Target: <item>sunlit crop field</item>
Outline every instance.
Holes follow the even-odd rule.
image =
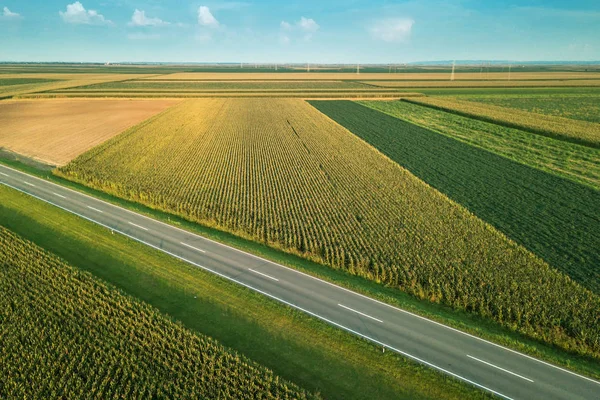
[[[154,120],[134,128],[79,157],[58,171],[60,175],[119,196],[294,253],[406,291],[419,297],[473,311],[528,333],[537,332],[560,344],[569,343],[583,352],[597,351],[598,328],[593,317],[600,309],[599,299],[455,203],[301,100],[206,99],[188,101],[172,108]],[[568,293],[578,306],[572,307],[563,305],[564,293]],[[590,332],[589,341],[578,336],[580,329]],[[558,330],[555,321],[562,321]]]
[[[267,369],[227,349],[208,337],[193,333],[159,313],[156,309],[125,295],[88,274],[69,266],[53,255],[0,226],[0,373],[0,398],[235,398],[296,399],[315,398],[293,384],[280,379]]]

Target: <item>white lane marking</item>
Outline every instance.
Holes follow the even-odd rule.
[[[190,245],[183,242],[181,242],[179,243],[187,247],[203,253],[207,252],[206,251],[195,247]]]
[[[4,176],[9,177],[9,175],[4,173],[0,172],[0,174]]]
[[[275,278],[263,273],[250,268],[248,268],[248,270],[254,273],[258,274],[267,278],[278,282],[280,280],[276,278]]]
[[[201,236],[191,231],[186,230],[142,214],[140,214],[109,202],[102,200],[71,188],[24,173],[18,170],[4,165],[0,163],[0,167],[8,169],[22,175],[39,180],[94,200],[119,209],[131,214],[141,217],[193,236],[200,239],[205,240],[229,249],[269,263],[320,282],[355,295],[369,300],[398,311],[455,332],[523,357],[561,371],[586,380],[596,384],[600,385],[600,381],[587,377],[553,364],[490,341],[439,322],[392,305],[351,290],[298,270],[279,264],[275,262],[217,241]],[[3,182],[0,182],[5,185],[24,193],[30,194]]]
[[[129,221],[128,222],[129,224],[136,227],[146,231],[148,231],[148,229],[142,226],[136,224]]]
[[[25,194],[29,195],[39,200],[71,213],[89,221],[121,234],[131,239],[174,257],[180,260],[212,273],[230,281],[234,282],[296,309],[322,320],[339,328],[396,352],[416,361],[461,380],[508,400],[514,400],[514,399],[487,387],[470,380],[412,355],[395,348],[368,336],[353,330],[319,315],[288,302],[275,296],[230,277],[215,270],[208,268],[144,241],[135,237],[75,212],[37,196],[26,192],[20,189],[0,181],[0,184],[10,187]]]
[[[383,321],[381,320],[368,315],[353,309],[341,304],[338,304],[338,306],[353,312],[361,315],[365,317],[369,318],[378,322],[383,323]]]
[[[35,187],[35,185],[26,181],[24,181],[25,184],[30,186]]]
[[[55,193],[53,192],[54,195],[63,199],[66,199],[66,197],[57,193]]]
[[[482,360],[467,354],[467,357],[497,369],[518,377],[522,379],[526,380],[530,382],[534,382],[534,381],[530,379],[520,375],[513,372],[497,366],[488,362]]]
[[[102,213],[104,212],[96,208],[89,206],[86,207],[97,212]]]

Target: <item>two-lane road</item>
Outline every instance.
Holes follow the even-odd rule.
[[[240,284],[384,347],[506,399],[600,399],[600,382],[577,374],[397,308],[297,271],[238,250],[50,182],[0,165],[0,183],[18,190],[197,266]]]

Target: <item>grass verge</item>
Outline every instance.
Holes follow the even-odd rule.
[[[109,230],[7,187],[0,186],[0,224],[62,258],[75,267],[88,271],[124,291],[152,305],[195,331],[205,334],[267,367],[279,375],[327,398],[348,399],[375,398],[379,399],[488,398],[487,394],[407,360],[391,352],[382,353],[376,346],[247,289],[122,236],[111,234]]]
[[[51,172],[40,170],[17,161],[0,159],[0,163],[37,176],[125,208],[234,247],[301,271],[423,316],[508,347],[598,379],[600,375],[600,366],[596,359],[567,352],[557,347],[524,336],[483,318],[442,305],[419,300],[396,289],[385,287],[381,285],[339,270],[335,270],[307,260],[234,235],[187,221],[182,218],[164,212],[158,211],[134,202],[123,200],[107,194],[55,176]],[[302,385],[311,391],[312,386]],[[283,377],[288,378],[280,372],[275,371]]]

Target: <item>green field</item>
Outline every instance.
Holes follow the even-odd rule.
[[[541,257],[553,266],[596,293],[600,293],[600,274],[597,268],[600,263],[600,226],[597,222],[597,217],[600,213],[600,192],[591,188],[524,165],[454,139],[412,124],[353,102],[344,101],[316,102],[310,102],[320,110],[374,146],[417,176],[468,209]]]
[[[19,85],[30,84],[34,84],[47,83],[57,81],[53,79],[31,78],[2,78],[2,75],[0,75],[0,87]]]
[[[373,396],[383,399],[485,398],[489,397],[474,389],[389,352],[382,354],[380,349],[356,337],[297,311],[290,309],[263,296],[119,235],[111,235],[108,230],[6,187],[0,185],[0,223],[60,257],[79,269],[86,270],[180,321],[188,328],[216,339],[221,343],[270,368],[278,375],[331,399],[363,399]]]
[[[405,291],[420,298],[451,305],[495,320],[511,328],[584,353],[596,353],[595,332],[588,341],[580,337],[580,330],[596,332],[598,327],[590,316],[599,305],[597,298],[491,227],[442,195],[303,102],[295,100],[197,100],[184,103],[81,156],[59,170],[62,176],[121,197],[296,254]],[[580,302],[578,308],[564,306],[559,294],[568,292]],[[376,115],[385,115],[355,104]],[[554,320],[562,321],[558,330]]]
[[[600,97],[565,97],[561,96],[543,97],[524,97],[499,96],[497,97],[478,97],[468,98],[468,100],[510,108],[513,108],[530,112],[580,120],[591,122],[600,123]]]
[[[557,140],[540,135],[466,117],[402,101],[361,101],[360,104],[453,138],[495,153],[518,162],[589,186],[600,191],[600,149]]]
[[[279,378],[270,371],[227,349],[210,338],[195,334],[160,314],[156,309],[123,294],[116,289],[68,265],[55,256],[0,226],[0,322],[0,398],[81,398],[90,396],[100,398],[234,398],[296,399],[319,398]]]
[[[596,148],[600,148],[600,126],[594,123],[553,116],[539,114],[513,109],[464,100],[445,97],[423,97],[414,99],[405,99],[417,104],[468,117],[474,119],[490,122],[566,141]]]

